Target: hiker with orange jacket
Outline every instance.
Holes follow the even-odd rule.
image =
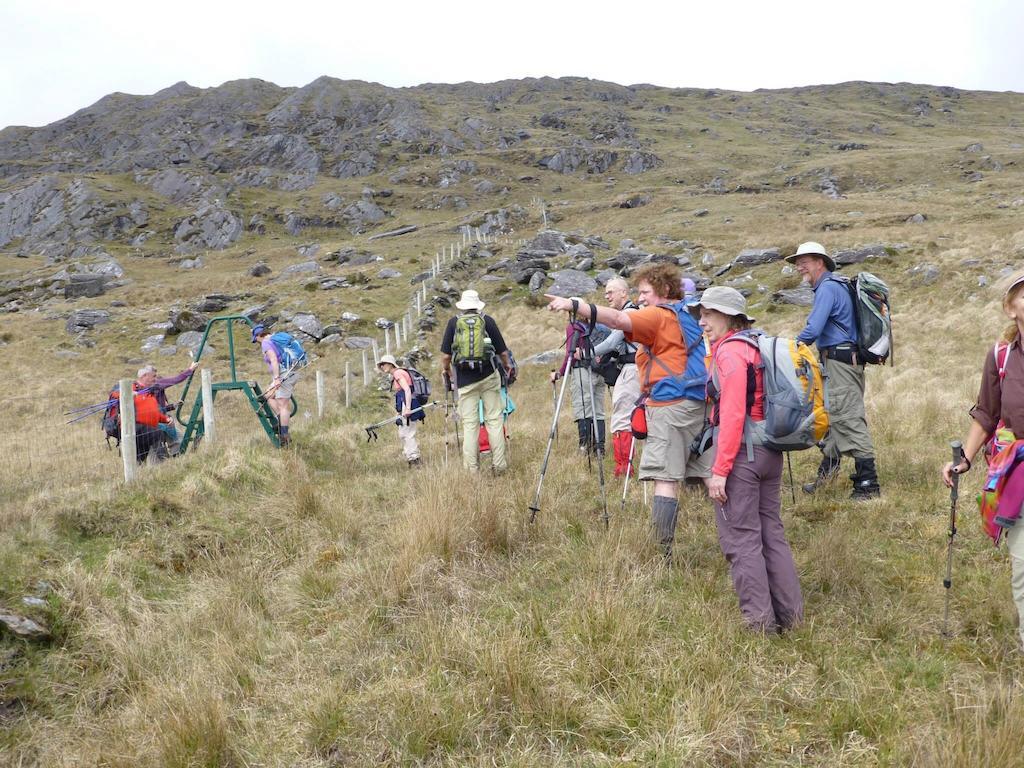
[[[752,326],[754,320],[747,314],[745,297],[732,287],[709,287],[693,309],[699,311],[701,325],[713,347],[708,395],[713,404],[711,422],[715,427],[716,455],[707,492],[714,503],[719,542],[728,563],[741,611],[748,627],[756,631],[774,633],[792,627],[803,619],[803,600],[793,558],[780,517],[780,498],[783,454],[756,443],[747,431],[751,424],[765,419],[763,366],[758,348],[733,337]]]
[[[666,262],[645,265],[635,275],[639,301],[645,305],[638,310],[626,311],[586,304],[582,299],[549,296],[548,310],[570,312],[587,321],[592,317],[612,329],[623,330],[625,341],[637,345],[635,360],[640,377],[641,390],[647,397],[647,442],[639,467],[639,480],[653,482],[652,523],[666,562],[670,564],[678,511],[678,487],[689,477],[706,481],[710,476],[711,450],[699,455],[691,452],[691,446],[702,431],[704,423],[706,374],[704,341],[701,330],[682,301],[679,270]]]
[[[134,393],[136,459],[139,464],[145,463],[151,452],[158,463],[168,457],[168,437],[161,427],[169,422],[170,418],[162,409],[155,389],[151,386],[145,386],[142,382],[150,372],[151,366],[139,370],[137,379],[132,385]],[[120,393],[115,390],[112,394],[113,399],[119,400]]]
[[[1013,441],[1024,438],[1024,351],[1021,346],[1024,335],[1024,272],[1011,277],[1003,296],[1002,309],[1011,322],[995,345],[986,348],[981,382],[976,402],[970,413],[972,420],[962,447],[962,457],[955,467],[949,461],[943,466],[942,475],[947,486],[952,488],[952,473],[961,474],[969,471],[979,452],[985,447],[987,456],[994,456],[1002,450],[1013,450]],[[1018,611],[1020,649],[1024,651],[1024,523],[1017,520],[1006,534],[1007,546],[1010,554],[1012,595]],[[1024,472],[1024,465],[1018,463],[1009,473],[1005,488],[1009,488],[1017,472]],[[1004,514],[1002,502],[997,510],[1009,518],[1020,511],[1020,503]]]

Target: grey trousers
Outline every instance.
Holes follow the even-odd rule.
[[[780,497],[783,455],[760,446],[754,446],[754,462],[748,462],[746,448],[741,446],[726,482],[727,502],[723,505],[715,502],[716,520],[720,545],[729,564],[733,583],[745,621],[750,628],[760,631],[771,632],[790,627],[800,622],[803,615],[803,600],[795,565],[780,516]]]
[[[864,365],[855,366],[827,358],[826,365],[828,396],[828,407],[830,426],[823,449],[826,456],[837,459],[842,455],[849,455],[857,459],[874,458],[874,450],[867,424],[864,402]]]
[[[583,419],[591,420],[594,416],[594,410],[591,405],[590,388],[590,382],[593,382],[594,399],[596,410],[596,418],[600,421],[605,419],[605,394],[607,387],[603,378],[598,374],[587,368],[576,369],[568,368],[565,374],[570,377],[571,402],[573,417],[576,421]]]

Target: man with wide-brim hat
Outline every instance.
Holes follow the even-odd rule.
[[[441,345],[442,361],[446,388],[456,388],[458,393],[458,410],[464,437],[462,444],[464,468],[474,472],[479,470],[479,415],[481,402],[491,451],[492,468],[498,473],[507,470],[507,462],[503,429],[503,402],[501,392],[502,380],[497,366],[503,366],[506,376],[512,377],[512,365],[507,346],[494,319],[482,313],[485,305],[476,290],[464,290],[455,305],[462,313],[448,320]]]
[[[418,422],[424,420],[425,414],[421,407],[424,403],[415,398],[412,391],[413,386],[412,375],[408,370],[399,366],[395,356],[385,353],[378,363],[378,368],[391,378],[391,388],[395,395],[395,409],[400,415],[398,426],[398,435],[403,447],[403,453],[410,467],[419,466],[421,457],[416,436]]]
[[[857,356],[857,327],[854,303],[847,281],[834,277],[836,263],[818,242],[805,242],[798,247],[797,252],[787,258],[814,291],[814,302],[805,327],[796,338],[800,342],[817,345],[829,382],[829,409],[830,429],[822,447],[823,456],[815,480],[802,486],[805,492],[812,493],[837,475],[843,455],[853,456],[855,463],[852,498],[860,501],[880,496],[874,450],[866,419],[864,403],[864,364]]]

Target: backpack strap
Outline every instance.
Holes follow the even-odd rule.
[[[1006,369],[1011,343],[1001,342],[996,342],[993,353],[997,366],[1000,386],[1006,374]],[[999,355],[1001,348],[1003,353],[1001,361]]]

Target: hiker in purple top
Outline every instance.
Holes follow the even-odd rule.
[[[140,389],[149,389],[153,392],[162,413],[170,413],[177,407],[169,403],[166,394],[166,389],[181,383],[191,376],[199,363],[194,361],[184,370],[174,376],[166,377],[158,377],[156,365],[148,364],[138,371],[137,384]],[[180,440],[173,419],[160,425],[160,429],[167,434],[170,455],[176,455],[180,446]]]

